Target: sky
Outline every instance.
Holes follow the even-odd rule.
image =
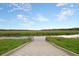
[[[77,3],[0,3],[0,29],[32,29],[36,30],[45,29],[51,29],[66,28],[70,28],[79,27],[79,4]]]

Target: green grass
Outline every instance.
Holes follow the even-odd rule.
[[[62,47],[74,52],[78,54],[79,54],[79,38],[63,38],[51,37],[47,37],[47,39],[46,40],[51,43],[54,43]]]
[[[31,39],[0,39],[0,55],[13,49],[25,43],[30,42],[31,42]]]

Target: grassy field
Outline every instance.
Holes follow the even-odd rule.
[[[31,39],[0,39],[0,55],[13,49],[25,43],[30,42],[31,42]]]
[[[51,35],[66,35],[75,34],[79,34],[79,30],[60,30],[58,31],[59,30],[54,31],[56,30],[48,31],[44,31],[38,30],[40,31],[32,30],[28,30],[30,31],[24,30],[19,31],[21,30],[17,31],[19,30],[9,30],[11,31],[7,30],[9,31],[0,31],[0,36],[42,36],[46,35],[44,36],[48,35],[46,36]]]
[[[62,47],[74,52],[78,54],[79,54],[79,38],[63,38],[51,37],[47,37],[47,39],[46,40],[51,43],[54,43]]]

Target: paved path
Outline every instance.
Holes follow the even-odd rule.
[[[9,55],[12,56],[67,56],[69,55],[65,52],[53,46],[47,42],[45,41],[45,37],[34,37],[33,39],[34,41],[20,49],[16,51]]]

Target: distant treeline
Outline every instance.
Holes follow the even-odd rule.
[[[21,29],[0,29],[0,31],[51,31],[62,30],[79,30],[79,28],[68,28],[66,29],[48,29],[36,30],[31,30],[23,29],[25,30]]]
[[[79,28],[68,28],[66,29],[44,29],[41,31],[51,31],[62,30],[60,31],[65,30],[79,30]]]

